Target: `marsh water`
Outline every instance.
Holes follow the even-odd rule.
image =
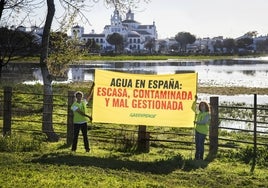
[[[173,74],[183,72],[191,72],[193,71],[198,73],[198,84],[202,86],[232,86],[255,87],[260,87],[264,88],[268,87],[268,57],[267,60],[236,59],[232,60],[226,60],[194,61],[176,61],[172,60],[166,61],[141,61],[109,62],[88,62],[78,65],[71,65],[68,73],[68,77],[65,81],[69,82],[76,81],[85,81],[94,80],[94,73],[95,69],[103,69],[107,70],[141,74]],[[30,81],[40,81],[42,80],[40,68],[35,68],[33,71],[33,80],[27,80]]]
[[[71,65],[65,78],[59,81],[63,83],[74,82],[84,82],[94,80],[94,75],[95,69],[102,69],[107,70],[141,74],[154,74],[158,75],[163,74],[172,74],[184,72],[198,72],[198,86],[224,86],[222,87],[234,86],[268,88],[268,57],[262,57],[260,58],[239,58],[228,60],[189,60],[191,61],[179,60],[153,61],[137,61],[109,62],[104,61],[84,62],[78,65]],[[26,63],[25,65],[19,65],[9,64],[3,71],[3,79],[6,77],[9,81],[14,79],[14,82],[23,82],[29,84],[38,83],[42,83],[41,69],[36,65],[31,65]],[[219,101],[232,101],[249,103],[253,103],[253,96],[249,95],[241,95],[237,96],[221,96]],[[268,95],[258,95],[258,103],[263,104],[268,104]],[[210,95],[200,94],[198,95],[204,100],[209,100]]]

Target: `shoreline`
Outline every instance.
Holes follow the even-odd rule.
[[[222,87],[218,87],[210,86],[212,87],[205,86],[201,86],[197,88],[197,92],[199,93],[219,95],[228,95],[226,96],[235,95],[248,95],[253,94],[264,95],[268,95],[268,88],[261,88],[243,87],[226,87],[220,86]]]

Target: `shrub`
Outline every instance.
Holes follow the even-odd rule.
[[[26,152],[35,151],[39,151],[41,150],[42,138],[40,135],[34,136],[28,136],[16,134],[12,134],[12,136],[8,136],[0,137],[0,152]]]
[[[254,148],[251,146],[247,146],[246,148],[242,148],[236,152],[230,152],[224,157],[227,157],[231,159],[236,159],[243,162],[247,164],[251,164],[254,156]],[[256,153],[256,161],[257,165],[264,167],[267,167],[268,165],[268,155],[267,151],[268,147],[266,146],[262,147],[258,147]]]

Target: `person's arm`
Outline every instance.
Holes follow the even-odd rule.
[[[94,91],[94,89],[95,83],[93,82],[92,86],[89,91],[89,94],[86,99],[88,101],[92,98]]]
[[[196,114],[196,108],[197,100],[196,97],[192,104],[191,108]]]
[[[196,107],[197,101],[197,97],[198,99],[197,95],[195,95],[195,99],[192,104],[191,108],[195,114],[194,118],[194,122],[192,123],[196,124],[197,111]]]
[[[79,114],[89,118],[91,121],[92,119],[92,117],[86,114],[78,108],[77,108],[76,112],[80,113]]]
[[[92,122],[92,117],[86,114],[82,111],[76,106],[72,106],[71,108],[74,112],[75,111],[81,115],[84,115],[82,116],[88,117]]]
[[[94,90],[95,89],[92,89],[86,99],[88,101],[92,98]]]

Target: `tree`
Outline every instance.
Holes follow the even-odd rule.
[[[55,12],[55,7],[54,0],[46,0],[47,4],[47,12],[45,24],[42,37],[40,60],[41,71],[43,79],[43,94],[44,92],[43,104],[42,131],[46,134],[49,141],[58,141],[59,137],[54,131],[52,123],[53,100],[52,80],[52,76],[49,72],[48,65],[48,58],[49,40],[50,32],[53,19]]]
[[[2,68],[8,64],[11,61],[30,54],[35,54],[39,48],[34,36],[33,33],[28,33],[21,31],[16,28],[10,29],[8,22],[13,23],[15,18],[20,18],[21,22],[26,18],[18,15],[19,13],[24,12],[32,12],[30,7],[35,8],[34,0],[0,0],[0,25],[1,29],[0,38],[0,78],[2,74]]]
[[[192,44],[196,41],[196,37],[188,32],[180,32],[175,36],[175,40],[180,44],[181,48],[181,50],[186,51],[187,44]]]
[[[223,47],[227,49],[225,50],[229,53],[234,53],[235,47],[235,40],[231,38],[226,38],[228,39],[224,39],[223,42]]]
[[[252,44],[253,44],[253,39],[248,37],[244,37],[246,38],[241,38],[236,41],[236,44],[238,48],[244,48],[245,49]]]
[[[167,50],[167,41],[163,40],[159,41],[159,51],[158,49],[159,53],[161,53],[168,51]]]
[[[86,50],[90,53],[95,53],[99,52],[101,48],[100,47],[96,42],[94,39],[91,39],[87,41],[84,46],[85,50]]]
[[[0,0],[0,21],[2,21],[3,15],[5,10],[13,10],[9,12],[10,14],[6,16],[8,17],[11,17],[12,14],[14,14],[14,12],[25,11],[29,10],[29,7],[33,5],[34,0]]]
[[[214,51],[215,52],[220,52],[218,51],[222,52],[223,50],[223,42],[220,40],[216,40],[213,45]]]
[[[175,44],[170,45],[169,50],[172,52],[178,52],[180,47],[179,43],[173,43]]]
[[[247,32],[244,36],[247,36],[249,38],[253,38],[257,36],[258,32],[256,31],[251,31]]]
[[[50,34],[49,49],[49,55],[47,65],[48,63],[48,68],[53,79],[61,78],[65,78],[67,77],[67,73],[69,64],[74,62],[75,60],[79,59],[80,56],[84,54],[82,48],[80,48],[80,44],[78,40],[74,39],[69,39],[69,38],[66,33],[58,32],[51,32]]]
[[[106,39],[108,43],[115,46],[115,51],[116,53],[122,51],[123,49],[123,36],[122,36],[118,33],[112,33],[114,34],[108,35]]]
[[[152,50],[155,49],[155,39],[153,38],[151,38],[145,42],[145,48],[147,48],[148,49],[151,54],[152,52]]]
[[[260,52],[264,53],[268,52],[268,39],[264,40],[258,41],[256,43],[256,50]]]
[[[19,59],[19,58],[31,55],[37,55],[40,51],[39,52],[40,47],[36,40],[35,36],[30,33],[18,30],[17,29],[13,30],[9,29],[5,27],[1,27],[3,28],[0,28],[0,77],[1,79],[2,72],[2,68],[8,64],[11,60]]]

